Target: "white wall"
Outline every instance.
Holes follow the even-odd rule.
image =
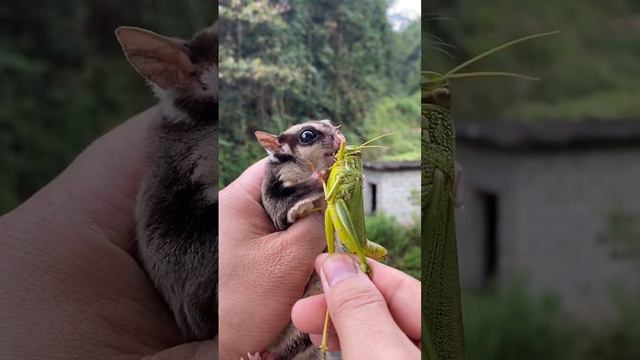
[[[419,220],[420,209],[419,205],[420,175],[420,170],[418,169],[391,171],[385,171],[365,169],[364,201],[366,214],[371,214],[371,183],[376,184],[377,188],[377,211],[381,211],[387,214],[395,216],[398,221],[403,224],[411,224]]]
[[[535,294],[552,293],[559,295],[565,309],[585,320],[598,320],[614,316],[612,297],[615,291],[621,289],[631,296],[640,296],[640,251],[636,250],[640,237],[640,149],[625,149],[569,150],[535,153],[499,152],[461,146],[457,149],[458,159],[465,169],[465,208],[457,211],[457,222],[460,271],[464,289],[477,288],[481,283],[483,259],[483,208],[477,191],[488,191],[497,195],[499,200],[499,219],[498,230],[499,252],[498,284],[504,286],[519,276]],[[615,229],[610,220],[616,213],[625,216],[627,229]],[[629,239],[623,237],[625,232],[636,235]]]

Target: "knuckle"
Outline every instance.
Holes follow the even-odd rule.
[[[336,311],[340,313],[351,314],[366,313],[378,311],[382,308],[386,308],[386,304],[381,295],[371,290],[372,289],[361,286],[351,287],[336,293],[333,299],[333,304]]]

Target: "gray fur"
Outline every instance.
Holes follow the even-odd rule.
[[[120,28],[117,33],[129,61],[149,81],[160,100],[161,118],[151,123],[146,140],[147,164],[137,201],[136,217],[139,258],[153,283],[168,305],[186,341],[211,339],[218,333],[217,296],[218,268],[217,140],[218,122],[217,83],[218,48],[217,27],[213,26],[187,42],[172,40],[191,62],[189,77],[173,87],[174,78],[159,79],[157,73],[147,73],[144,67],[151,61],[162,62],[138,49],[148,36],[151,43],[159,35],[132,28]],[[172,63],[160,65],[170,68]],[[128,40],[136,35],[135,42]]]

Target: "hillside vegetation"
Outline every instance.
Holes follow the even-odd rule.
[[[327,1],[291,0],[288,6],[276,5],[268,1],[233,1],[221,1],[221,87],[220,182],[223,187],[234,179],[253,162],[266,155],[252,135],[257,129],[277,134],[291,125],[311,119],[329,119],[342,125],[350,142],[356,143],[393,130],[398,134],[380,141],[390,149],[369,156],[419,159],[419,108],[420,24],[418,19],[399,32],[392,31],[386,13],[388,4],[386,0],[346,1],[331,0]]]

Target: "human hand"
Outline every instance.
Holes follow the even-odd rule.
[[[363,273],[350,255],[338,253],[332,255],[322,254],[318,256],[315,263],[316,271],[321,277],[324,293],[299,300],[292,309],[293,324],[300,330],[311,334],[312,341],[319,346],[324,320],[327,303],[335,331],[330,331],[329,350],[341,349],[343,359],[420,359],[419,343],[421,338],[421,290],[419,281],[397,270],[372,260],[367,261],[373,272],[372,279]]]
[[[149,121],[160,116],[157,109],[150,109],[120,126],[93,143],[59,176],[19,207],[0,218],[0,346],[0,359],[97,359],[104,358],[141,359],[186,359],[193,358],[212,359],[217,353],[216,342],[210,341],[182,344],[180,333],[171,314],[136,260],[134,206],[144,162],[144,139]]]
[[[275,232],[274,226],[261,205],[261,186],[266,168],[266,160],[262,160],[249,168],[235,181],[219,193],[219,235],[219,343],[221,359],[237,359],[250,353],[261,352],[267,348],[290,321],[291,308],[294,302],[302,296],[306,285],[313,270],[314,259],[326,246],[322,217],[317,214],[300,219],[285,231]]]

